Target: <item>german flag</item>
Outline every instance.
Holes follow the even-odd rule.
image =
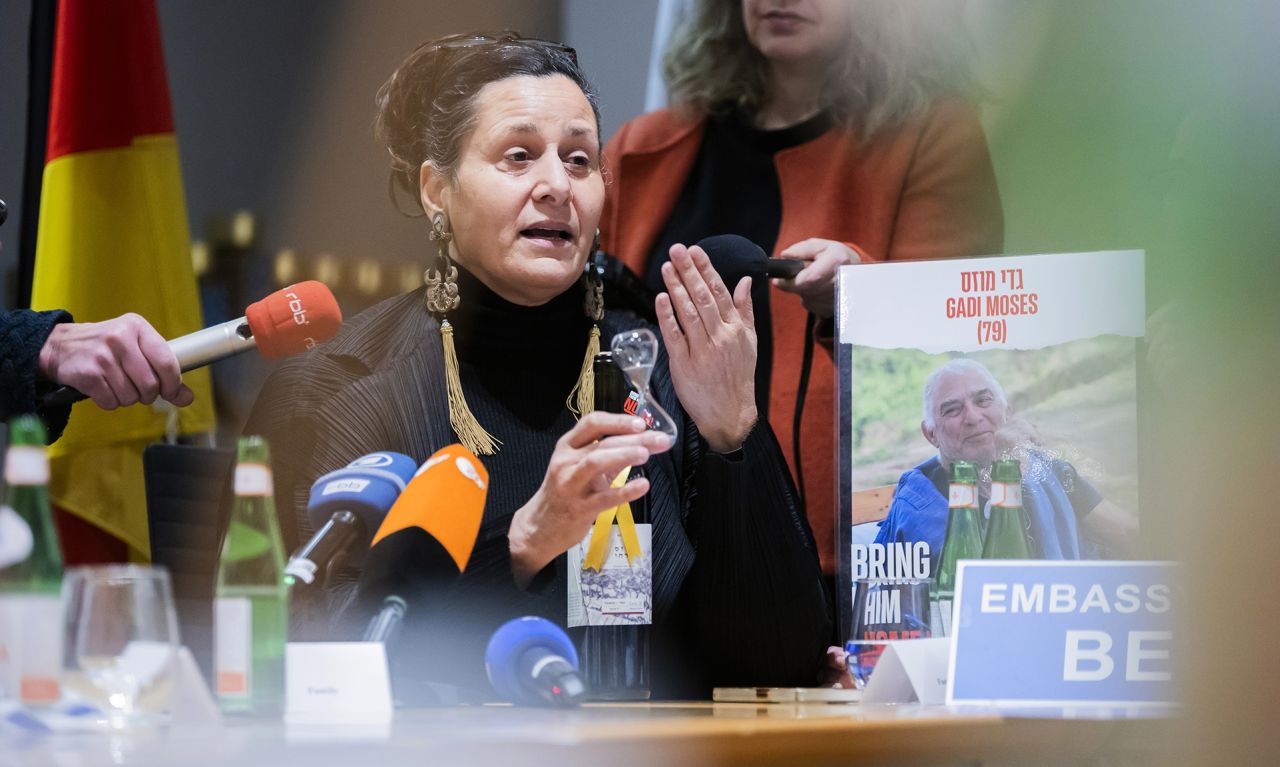
[[[130,311],[143,316],[167,339],[198,330],[202,323],[196,284],[191,263],[186,211],[155,0],[64,0],[58,5],[46,146],[32,292],[33,309],[68,309],[78,322],[102,321]],[[68,428],[51,449],[51,494],[55,505],[126,543],[135,558],[147,558],[149,550],[141,456],[142,449],[165,433],[169,413],[142,404],[105,413],[86,401],[75,406]],[[199,370],[183,377],[196,394],[194,404],[177,412],[179,432],[207,432],[215,425],[208,371]],[[72,562],[78,541],[63,540]]]

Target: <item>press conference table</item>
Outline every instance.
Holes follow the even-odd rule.
[[[1111,764],[1115,758],[1144,762],[1158,751],[1177,720],[1144,718],[1069,718],[1025,717],[915,705],[655,703],[590,705],[570,712],[492,706],[400,711],[389,728],[287,726],[280,722],[227,719],[217,727],[174,727],[158,732],[122,734],[64,734],[7,739],[0,751],[0,764],[58,765],[233,765],[237,767],[431,765],[591,765],[613,767],[625,765],[996,765]],[[1067,713],[1067,717],[1094,717],[1099,711]]]

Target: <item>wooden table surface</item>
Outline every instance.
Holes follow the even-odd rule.
[[[432,765],[570,766],[679,765],[990,765],[1113,764],[1131,757],[1145,763],[1177,719],[1016,717],[919,705],[653,703],[649,704],[601,704],[565,711],[490,706],[398,711],[390,727],[288,726],[279,721],[226,719],[219,727],[172,727],[162,731],[115,734],[63,734],[0,739],[0,765],[140,765],[234,765],[238,767]]]

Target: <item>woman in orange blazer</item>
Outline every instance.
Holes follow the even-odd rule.
[[[760,345],[757,393],[794,472],[802,468],[802,491],[827,575],[834,571],[836,374],[830,347],[836,268],[860,262],[993,254],[1001,250],[1003,221],[993,168],[977,113],[968,97],[975,89],[965,61],[959,10],[932,2],[927,9],[910,0],[699,0],[665,56],[666,75],[673,108],[644,115],[622,126],[604,151],[612,177],[601,225],[601,246],[653,285],[661,286],[660,268],[671,245],[723,233],[742,234],[776,256],[810,262],[794,279],[760,283],[754,291]],[[807,353],[811,356],[811,374],[803,393],[800,382]]]

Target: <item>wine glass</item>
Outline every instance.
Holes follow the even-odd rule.
[[[861,579],[854,582],[853,618],[852,637],[845,644],[847,668],[857,690],[865,689],[871,674],[887,645],[895,641],[932,637],[931,608],[929,597],[930,579],[910,579],[888,580]]]
[[[105,712],[108,726],[119,728],[165,722],[176,670],[178,633],[169,575],[163,568],[126,565],[110,565],[71,569],[64,578],[63,599],[65,627],[64,686],[99,705]]]
[[[635,414],[644,420],[648,429],[664,432],[674,442],[678,433],[674,420],[657,402],[651,394],[650,383],[652,372],[658,356],[658,341],[653,332],[644,328],[622,332],[614,336],[611,342],[611,349],[614,362],[623,370],[639,397]]]

